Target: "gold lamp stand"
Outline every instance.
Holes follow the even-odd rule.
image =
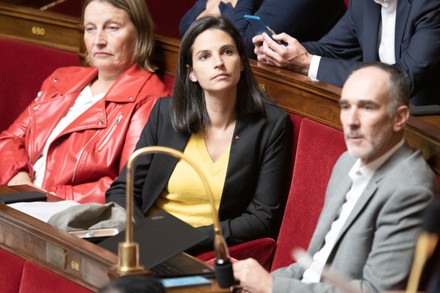
[[[129,158],[127,162],[126,203],[126,218],[125,241],[118,244],[118,263],[112,270],[111,274],[119,276],[133,274],[149,274],[149,271],[139,264],[139,245],[133,241],[133,225],[132,221],[133,213],[133,194],[134,162],[142,155],[150,153],[164,153],[184,160],[194,169],[200,178],[204,186],[205,191],[210,201],[215,234],[214,245],[214,249],[216,253],[220,252],[229,259],[229,253],[224,239],[222,235],[214,199],[210,186],[205,176],[197,164],[187,157],[181,152],[171,148],[158,146],[151,146],[136,150]]]

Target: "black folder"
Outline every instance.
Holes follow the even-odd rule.
[[[214,275],[212,268],[203,262],[183,252],[184,251],[208,239],[208,235],[198,230],[163,210],[153,215],[145,218],[134,224],[133,235],[133,240],[139,244],[139,252],[140,264],[146,268],[151,270],[153,275],[162,278],[195,275],[205,275],[209,276]],[[125,232],[121,232],[115,236],[109,237],[98,243],[98,245],[116,254],[118,253],[118,246],[119,242],[124,242],[125,238]]]
[[[0,203],[8,204],[20,202],[24,202],[43,201],[47,201],[47,195],[41,192],[37,191],[28,191],[26,192],[19,192],[8,194],[0,194]]]

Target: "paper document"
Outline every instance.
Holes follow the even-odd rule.
[[[72,206],[78,205],[80,204],[76,202],[71,200],[63,200],[65,201],[49,202],[24,202],[9,204],[8,206],[12,208],[16,209],[22,212],[40,220],[44,222],[48,222],[48,221],[53,215],[66,209]]]

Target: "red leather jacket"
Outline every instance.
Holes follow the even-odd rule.
[[[169,91],[165,87],[156,74],[138,68],[133,64],[110,89],[105,96],[68,126],[50,145],[47,156],[47,163],[42,188],[51,192],[55,192],[58,197],[83,203],[90,202],[105,203],[105,192],[119,172],[132,152],[154,104],[158,98],[169,95]],[[97,77],[97,68],[77,67],[66,67],[57,70],[45,80],[37,97],[9,128],[0,134],[0,185],[5,185],[20,171],[27,170],[32,178],[34,173],[33,165],[41,154],[48,138],[54,128],[73,104],[83,88]]]

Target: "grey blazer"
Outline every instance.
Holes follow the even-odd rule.
[[[404,289],[411,269],[413,254],[420,228],[422,212],[434,196],[436,187],[434,174],[421,155],[419,151],[415,151],[405,144],[392,155],[376,172],[358,201],[344,226],[326,264],[333,270],[352,280],[353,285],[365,292],[378,292],[390,290]],[[346,152],[339,159],[334,168],[327,188],[324,206],[309,247],[308,252],[312,255],[322,247],[325,236],[338,213],[351,184],[348,173],[356,160]],[[273,272],[274,279],[273,292],[338,292],[336,288],[321,279],[322,283],[306,284],[300,281],[304,271],[296,263]]]

